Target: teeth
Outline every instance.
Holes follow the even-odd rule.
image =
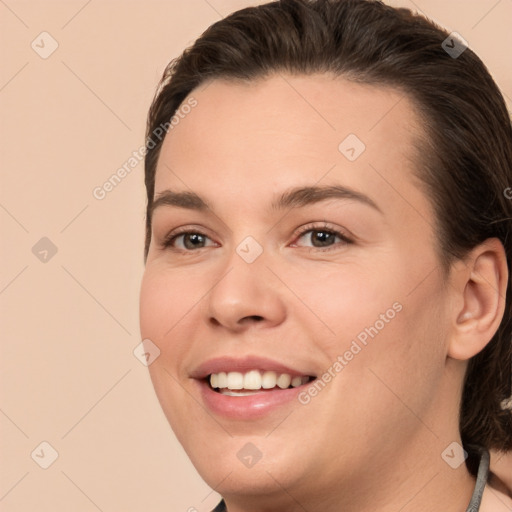
[[[292,376],[286,373],[278,374],[273,371],[267,371],[261,372],[258,370],[251,370],[245,373],[237,372],[222,372],[210,375],[210,384],[212,388],[225,390],[224,394],[231,396],[243,396],[253,394],[249,392],[247,393],[242,392],[230,393],[227,390],[242,390],[255,391],[263,389],[272,389],[278,387],[281,389],[286,389],[290,387],[297,387],[310,381],[308,376]]]
[[[291,383],[292,387],[297,387],[301,385],[302,385],[302,377],[298,376],[291,378]]]
[[[288,374],[281,374],[277,380],[277,384],[281,389],[285,389],[289,387],[291,383],[291,376]]]
[[[244,387],[244,377],[242,373],[238,372],[229,372],[227,375],[227,388],[232,390],[236,390],[243,389]]]
[[[249,390],[256,390],[261,389],[262,379],[260,372],[256,370],[252,370],[245,374],[243,384],[244,382],[243,388]]]
[[[274,388],[277,384],[277,376],[276,372],[271,371],[267,371],[263,373],[262,380],[262,388],[265,389],[270,389]]]
[[[217,384],[218,387],[221,388],[226,388],[227,386],[227,373],[223,372],[217,374],[218,379]],[[212,377],[214,376],[212,373]],[[214,387],[213,384],[212,387]]]
[[[221,393],[226,396],[238,396],[236,397],[244,396],[248,396],[256,394],[258,394],[258,392],[253,390],[251,391],[233,391],[225,389],[221,391]]]

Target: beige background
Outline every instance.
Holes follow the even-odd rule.
[[[141,163],[101,201],[93,197],[93,189],[101,185],[143,145],[146,114],[157,82],[167,62],[191,43],[207,26],[235,9],[258,3],[244,0],[91,1],[28,1],[0,0],[1,42],[0,92],[2,185],[0,195],[0,219],[2,230],[0,297],[2,333],[0,423],[0,511],[16,511],[165,511],[210,510],[219,498],[202,482],[172,434],[153,392],[147,369],[132,353],[139,343],[138,294],[142,274],[145,195]],[[405,0],[390,3],[418,9],[449,29],[459,32],[485,61],[512,106],[512,73],[510,68],[512,0],[449,1]],[[50,448],[38,445],[45,440],[58,452],[58,458],[45,470],[38,465],[50,462]],[[53,256],[44,242],[32,249],[42,237],[50,239],[58,251]],[[59,44],[53,55],[41,58],[54,44],[46,32]]]

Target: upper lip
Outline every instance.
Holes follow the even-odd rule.
[[[312,372],[292,368],[280,362],[263,357],[255,356],[248,356],[241,358],[236,358],[229,356],[224,357],[219,357],[208,360],[202,363],[191,372],[190,377],[197,379],[202,379],[208,377],[211,373],[230,372],[245,372],[257,369],[263,371],[274,371],[277,373],[285,373],[294,376],[315,376]]]

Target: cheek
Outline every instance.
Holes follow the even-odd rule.
[[[367,394],[370,409],[379,410],[384,418],[393,410],[395,415],[408,417],[410,413],[404,405],[419,413],[428,409],[432,400],[436,395],[443,375],[446,356],[446,346],[445,342],[447,329],[443,295],[437,283],[433,282],[430,286],[426,285],[411,294],[409,288],[393,289],[384,303],[393,302],[393,312],[382,310],[384,321],[368,318],[369,323],[362,332],[365,336],[366,344],[358,343],[362,348],[355,366],[347,369],[347,375],[352,375],[351,384]]]
[[[149,367],[150,375],[154,380],[159,371],[162,375],[159,380],[172,378],[166,372],[178,377],[178,364],[183,358],[189,344],[189,336],[182,334],[186,333],[190,334],[194,331],[193,318],[193,307],[198,304],[201,297],[200,291],[195,288],[185,276],[178,273],[171,273],[147,267],[142,280],[140,292],[140,329],[142,339],[150,339],[160,350],[160,356]]]
[[[324,335],[323,342],[337,350],[348,348],[350,341],[358,337],[363,340],[368,334],[366,330],[377,324],[377,330],[381,331],[391,321],[399,315],[396,310],[401,308],[396,304],[401,298],[401,292],[382,274],[378,274],[375,270],[363,269],[354,264],[346,267],[340,266],[327,273],[318,272],[297,276],[297,293],[315,316],[308,314],[309,322],[317,322],[321,320],[325,328],[320,332]],[[385,322],[380,318],[383,314]]]
[[[194,288],[187,279],[185,275],[167,272],[155,266],[155,268],[147,267],[142,280],[140,292],[140,323],[142,336],[155,340],[162,340],[170,336],[173,330],[178,327],[195,301],[199,300],[199,291],[194,292]]]
[[[315,282],[310,279],[300,281],[297,294],[304,298],[311,310],[322,320],[322,325],[315,317],[311,320],[326,328],[317,332],[329,332],[326,337],[319,334],[317,344],[324,353],[329,364],[334,365],[341,355],[344,378],[336,379],[337,385],[358,390],[362,394],[366,389],[368,400],[375,394],[375,388],[387,383],[392,390],[412,394],[421,387],[425,395],[431,392],[443,370],[446,355],[444,342],[447,326],[444,317],[444,298],[440,278],[434,273],[411,293],[412,283],[420,280],[416,278],[418,268],[388,264],[384,266],[374,265],[372,269],[364,272],[352,267],[350,272],[336,271]],[[390,399],[394,395],[389,391]]]
[[[185,330],[190,333],[194,326],[190,324],[190,317],[187,313],[198,299],[198,292],[194,294],[190,285],[186,283],[186,278],[181,278],[175,273],[171,274],[155,266],[147,266],[141,282],[139,307],[140,315],[140,329],[142,339],[149,339],[160,349],[160,354],[148,367],[149,372],[156,395],[169,422],[176,434],[180,436],[180,425],[184,422],[182,411],[187,408],[187,404],[190,398],[181,385],[176,385],[179,378],[179,364],[183,359],[189,345],[187,336],[182,335]],[[189,410],[188,422],[193,416],[194,410]]]

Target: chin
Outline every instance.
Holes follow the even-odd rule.
[[[300,479],[299,475],[290,472],[293,465],[284,461],[265,464],[261,461],[255,466],[251,468],[240,467],[227,461],[219,461],[219,465],[212,465],[211,462],[195,465],[196,469],[205,482],[223,496],[232,496],[241,495],[249,497],[262,495],[267,496],[295,486],[293,482]]]
[[[204,434],[199,437],[180,439],[189,457],[199,474],[208,485],[223,495],[234,495],[238,494],[249,495],[269,494],[297,486],[302,480],[306,481],[308,472],[303,454],[299,455],[295,447],[296,443],[291,441],[291,436],[286,442],[286,436],[277,436],[273,439],[267,439],[263,436],[239,436],[229,437],[226,433],[223,439]],[[209,439],[208,443],[204,443],[204,439]]]

